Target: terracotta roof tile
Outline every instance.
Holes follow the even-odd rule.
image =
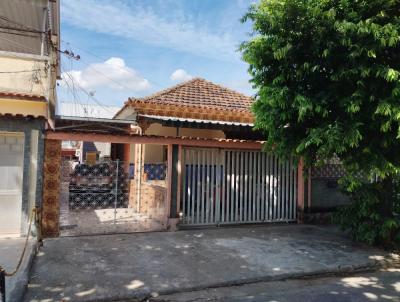
[[[43,96],[34,94],[17,92],[5,91],[0,91],[0,97],[20,98],[35,100],[40,100],[45,101],[45,97]]]
[[[243,94],[205,80],[200,78],[195,78],[191,80],[180,84],[147,97],[135,99],[131,97],[130,101],[134,103],[136,102],[140,102],[189,107],[202,107],[216,110],[233,111],[245,111],[249,112],[252,102],[252,98]]]

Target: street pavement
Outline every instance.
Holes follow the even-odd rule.
[[[322,278],[299,280],[293,280],[256,283],[238,286],[204,290],[200,291],[182,293],[166,296],[159,296],[147,301],[152,302],[229,302],[321,302],[347,302],[400,301],[400,268],[391,268],[371,273],[360,273],[351,276]]]
[[[309,225],[283,224],[284,225],[248,226],[189,230],[185,231],[74,237],[51,239],[46,240],[35,260],[25,299],[28,302],[82,301],[111,301],[125,299],[145,299],[152,296],[161,295],[257,282],[283,280],[283,279],[320,274],[350,272],[373,268],[387,255],[384,251],[355,243],[335,228]]]

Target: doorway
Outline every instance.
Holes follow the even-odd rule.
[[[0,132],[0,174],[2,177],[2,181],[0,181],[0,236],[16,236],[20,235],[21,231],[22,198],[23,180],[24,142],[24,134],[17,132]]]

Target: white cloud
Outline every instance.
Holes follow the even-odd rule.
[[[110,2],[89,0],[70,0],[61,2],[63,19],[66,23],[93,31],[142,42],[160,47],[164,47],[175,50],[186,52],[204,57],[229,61],[235,61],[239,59],[239,55],[236,51],[238,44],[237,37],[237,33],[232,33],[226,30],[218,32],[214,31],[212,32],[203,24],[194,22],[188,17],[183,16],[171,9],[165,17],[156,14],[153,10],[139,6],[132,7],[117,1]]]
[[[150,85],[149,81],[141,76],[134,69],[127,67],[123,59],[114,57],[111,58],[101,63],[96,63],[88,65],[85,69],[79,70],[72,70],[67,73],[65,72],[62,74],[63,86],[68,86],[72,87],[72,85],[77,84],[85,89],[93,89],[99,87],[107,87],[114,90],[120,90],[141,91],[149,89]]]
[[[187,81],[192,79],[194,77],[185,71],[186,70],[181,69],[177,69],[171,74],[170,78],[172,81],[181,82]]]

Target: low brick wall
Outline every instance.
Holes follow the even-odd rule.
[[[145,214],[149,216],[149,218],[154,218],[160,220],[167,220],[167,190],[166,186],[165,181],[158,181],[154,181],[142,182],[140,189],[141,190],[141,194],[139,211],[141,214]],[[130,180],[129,206],[131,208],[137,208],[137,180]]]

